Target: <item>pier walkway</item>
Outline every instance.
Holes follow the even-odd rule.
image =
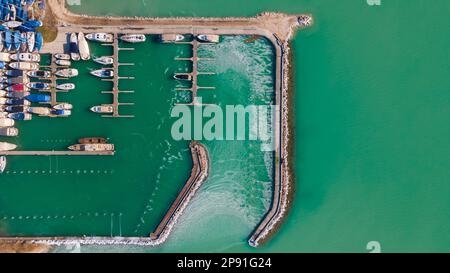
[[[134,103],[124,103],[119,101],[119,93],[134,93],[134,90],[119,90],[119,81],[122,79],[134,79],[134,77],[123,77],[119,76],[119,67],[126,65],[135,65],[130,63],[119,63],[119,52],[122,50],[134,50],[134,48],[119,48],[119,40],[118,33],[114,33],[114,40],[112,44],[102,44],[108,46],[113,46],[113,50],[114,52],[112,56],[114,60],[112,68],[103,68],[105,69],[109,69],[113,70],[114,74],[113,79],[101,79],[104,81],[112,81],[113,87],[111,91],[102,91],[102,93],[107,94],[112,94],[113,98],[112,107],[113,105],[113,113],[110,115],[102,115],[102,117],[123,118],[133,118],[135,115],[121,115],[119,111],[119,106],[126,105],[134,105]]]
[[[200,60],[212,60],[212,58],[202,58],[198,57],[198,49],[201,44],[212,44],[210,43],[201,43],[195,38],[196,34],[193,32],[193,41],[189,42],[175,42],[181,44],[191,44],[193,53],[191,58],[175,58],[175,60],[184,61],[192,61],[192,72],[188,73],[192,78],[192,84],[191,88],[176,88],[176,90],[181,91],[183,90],[192,92],[192,99],[191,103],[177,103],[177,105],[198,105],[197,99],[198,90],[203,89],[207,89],[212,90],[216,87],[203,87],[198,85],[198,75],[211,75],[215,73],[209,72],[198,72],[198,64]]]

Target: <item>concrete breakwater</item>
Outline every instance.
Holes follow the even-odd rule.
[[[193,196],[207,178],[209,173],[209,161],[206,148],[198,142],[191,142],[190,147],[193,163],[191,175],[168,211],[154,232],[148,237],[9,237],[0,238],[0,245],[4,247],[5,251],[10,252],[15,245],[30,245],[41,246],[40,249],[46,246],[77,245],[128,245],[151,246],[158,246],[166,241],[176,223],[188,205]],[[0,247],[0,253],[3,249]]]

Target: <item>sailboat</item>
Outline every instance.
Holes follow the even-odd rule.
[[[0,151],[8,151],[13,150],[17,148],[17,145],[5,142],[0,142]]]
[[[75,33],[71,33],[70,38],[70,53],[72,60],[77,61],[81,60],[80,59],[79,49],[78,44],[77,34]]]
[[[103,57],[93,58],[94,62],[104,65],[109,65],[113,64],[114,60],[112,57],[104,56]]]
[[[82,60],[89,60],[90,58],[90,52],[88,43],[85,38],[84,34],[81,32],[79,33],[78,34],[78,44],[80,55]]]
[[[7,164],[7,160],[5,156],[1,156],[0,159],[0,173],[3,173],[5,169]]]

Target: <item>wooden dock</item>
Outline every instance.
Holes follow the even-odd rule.
[[[60,104],[61,103],[57,101],[57,93],[62,92],[70,92],[67,90],[59,90],[56,88],[58,79],[59,80],[66,80],[69,78],[60,78],[55,75],[56,72],[60,69],[69,68],[65,66],[59,66],[55,63],[56,59],[54,54],[50,54],[51,56],[50,61],[50,65],[46,66],[41,66],[41,68],[43,68],[51,72],[51,76],[48,80],[48,78],[40,78],[40,80],[50,81],[50,89],[42,92],[46,92],[50,93],[51,99],[50,104],[52,107],[58,104]],[[41,103],[44,104],[49,104],[47,103]]]
[[[115,154],[115,151],[72,151],[69,150],[65,151],[0,151],[0,156],[69,156],[73,155],[82,156],[104,156],[108,155],[111,156]]]
[[[194,33],[194,39],[190,42],[175,42],[181,44],[191,44],[193,53],[191,58],[175,58],[175,60],[182,61],[192,61],[192,72],[188,74],[192,75],[192,84],[191,88],[176,88],[177,91],[192,91],[192,99],[191,103],[177,103],[177,105],[199,105],[198,101],[197,103],[198,90],[204,89],[205,90],[213,90],[216,88],[214,87],[198,86],[198,75],[213,75],[216,73],[210,72],[198,72],[198,65],[199,61],[204,60],[213,60],[213,58],[202,58],[198,57],[198,49],[201,44],[211,44],[209,43],[201,43],[196,39]]]
[[[135,115],[121,115],[119,110],[119,106],[130,105],[134,105],[134,103],[124,103],[119,101],[119,97],[120,93],[134,93],[134,90],[119,90],[119,81],[122,79],[134,79],[134,77],[123,77],[119,76],[119,67],[127,65],[135,65],[131,63],[119,63],[119,52],[122,50],[134,50],[134,48],[119,48],[119,40],[118,33],[114,33],[114,42],[111,44],[102,44],[108,46],[113,46],[114,52],[112,56],[114,60],[112,68],[103,68],[106,69],[110,69],[114,71],[114,75],[112,79],[101,79],[104,81],[110,81],[113,83],[113,87],[111,91],[102,91],[102,93],[107,94],[112,94],[113,98],[112,107],[113,105],[113,113],[110,115],[102,115],[102,117],[123,118],[133,118]]]

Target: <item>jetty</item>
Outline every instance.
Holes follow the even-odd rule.
[[[134,90],[119,90],[119,81],[122,79],[127,79],[131,80],[135,77],[123,77],[119,76],[119,67],[127,65],[128,66],[135,65],[131,63],[119,63],[119,52],[122,50],[134,50],[134,48],[119,48],[119,40],[118,33],[114,33],[114,40],[112,44],[101,44],[107,46],[112,46],[114,52],[112,56],[114,60],[112,68],[103,68],[106,69],[110,69],[114,71],[114,75],[112,79],[102,79],[102,81],[112,81],[113,87],[111,91],[102,91],[102,93],[107,94],[112,94],[113,98],[112,106],[113,108],[113,113],[110,115],[102,115],[102,117],[123,118],[133,118],[135,115],[121,115],[119,111],[119,106],[128,105],[134,105],[134,103],[128,103],[130,102],[125,103],[119,101],[119,93],[134,93]]]
[[[275,50],[276,63],[275,68],[275,104],[277,109],[274,119],[274,187],[271,207],[251,236],[248,242],[252,246],[256,247],[269,238],[284,217],[289,206],[289,197],[292,187],[292,181],[289,169],[289,119],[290,111],[289,104],[290,42],[297,29],[305,28],[313,23],[312,15],[306,14],[291,15],[280,13],[263,13],[254,17],[197,18],[181,17],[174,18],[132,17],[109,17],[80,15],[70,12],[65,6],[65,0],[47,0],[48,16],[52,17],[58,32],[57,38],[53,42],[44,44],[42,52],[62,52],[66,41],[65,34],[71,32],[101,32],[117,34],[123,33],[130,34],[150,34],[154,35],[176,33],[193,34],[197,33],[223,35],[256,35],[267,38],[272,44]],[[5,240],[53,245],[64,245],[72,243],[104,245],[141,245],[156,246],[163,242],[182,210],[189,198],[184,198],[182,194],[180,198],[181,203],[175,202],[163,220],[166,224],[162,223],[160,228],[155,231],[152,236],[159,239],[128,237],[51,237],[34,238],[30,237],[6,238],[1,238],[0,242]],[[195,96],[199,88],[196,81],[191,90]],[[198,60],[198,56],[192,56],[193,67]],[[195,191],[185,190],[193,194]],[[119,106],[118,98],[115,105]],[[192,73],[198,73],[194,68]],[[199,46],[193,43],[193,47]],[[118,87],[116,91],[118,97]]]
[[[194,105],[198,106],[199,104],[197,99],[198,95],[198,90],[203,89],[209,89],[211,90],[216,88],[214,87],[203,87],[198,85],[198,75],[211,75],[215,73],[209,72],[198,72],[198,65],[199,61],[204,60],[212,60],[212,58],[202,58],[198,57],[198,51],[200,44],[212,44],[210,43],[200,43],[195,37],[195,33],[194,33],[192,42],[174,42],[180,44],[192,44],[192,58],[175,58],[175,60],[182,61],[192,61],[192,72],[188,74],[192,76],[192,84],[191,88],[176,88],[176,90],[181,91],[192,91],[192,101],[189,103],[177,103],[177,105]]]

